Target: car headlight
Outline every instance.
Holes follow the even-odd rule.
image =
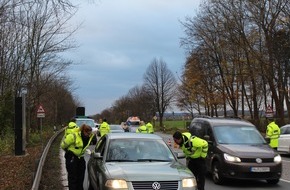
[[[240,158],[238,157],[232,156],[228,154],[225,153],[224,155],[224,159],[229,162],[241,162]]]
[[[274,157],[274,162],[276,163],[280,163],[282,160],[281,156],[279,155],[278,155]]]
[[[195,178],[185,178],[187,179],[183,179],[182,182],[182,187],[184,188],[188,188],[195,187],[197,184]]]
[[[105,184],[105,186],[113,189],[128,189],[128,188],[127,184],[125,180],[107,180]]]

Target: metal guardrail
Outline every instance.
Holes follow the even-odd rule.
[[[38,190],[41,179],[42,174],[42,170],[47,156],[47,154],[53,141],[54,141],[57,136],[63,132],[65,128],[62,128],[53,135],[47,144],[44,150],[43,151],[42,155],[39,162],[37,170],[33,183],[31,190]]]

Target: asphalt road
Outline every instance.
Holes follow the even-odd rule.
[[[231,190],[233,189],[238,190],[242,189],[253,190],[273,189],[278,190],[284,190],[289,189],[290,181],[290,155],[281,155],[282,157],[282,166],[283,168],[282,177],[277,185],[271,186],[265,181],[261,181],[231,180],[225,184],[223,185],[218,185],[214,184],[211,178],[211,176],[207,176],[206,178],[206,182],[205,189],[208,190]],[[174,148],[172,135],[162,133],[158,133],[163,139],[167,144],[170,140],[172,147],[173,151],[181,151],[180,149],[176,148]],[[183,160],[179,160],[184,164],[185,164],[185,159],[181,159]]]
[[[283,168],[282,177],[277,185],[271,186],[264,181],[253,181],[235,180],[231,180],[227,183],[221,186],[219,185],[214,184],[210,176],[207,176],[206,181],[206,187],[204,187],[208,190],[230,190],[234,189],[237,190],[241,189],[256,190],[268,189],[283,190],[287,190],[289,189],[290,181],[290,155],[282,155],[283,162],[282,164]],[[172,135],[161,133],[155,133],[161,136],[164,140],[165,142],[170,143],[171,143],[171,148],[175,151],[180,152],[181,150],[175,147],[174,147]],[[63,182],[65,189],[66,190],[68,190],[67,185],[66,171],[63,158],[63,152],[64,151],[60,150],[60,156],[62,159],[62,170],[63,170],[61,179]],[[87,190],[87,174],[86,172],[84,183],[84,189]],[[181,159],[180,162],[184,164],[185,164],[185,159]],[[89,158],[89,155],[86,155],[85,158],[86,162]],[[94,147],[95,146],[90,146],[91,151]]]

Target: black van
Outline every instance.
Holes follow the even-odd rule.
[[[207,140],[209,145],[208,154],[207,159],[206,157],[207,171],[211,173],[214,183],[221,184],[227,179],[231,178],[253,180],[265,180],[270,184],[277,184],[282,174],[282,160],[280,155],[270,147],[264,138],[253,124],[244,120],[236,118],[227,118],[201,117],[198,116],[193,119],[188,129],[191,133],[191,134]]]

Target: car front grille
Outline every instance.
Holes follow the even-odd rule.
[[[134,181],[136,182],[132,182],[132,183],[134,190],[177,190],[178,188],[178,181],[142,181]]]
[[[256,161],[257,163],[256,158],[241,158],[241,161],[247,163],[256,163]],[[274,161],[274,159],[272,158],[262,158],[262,163],[273,163]]]

